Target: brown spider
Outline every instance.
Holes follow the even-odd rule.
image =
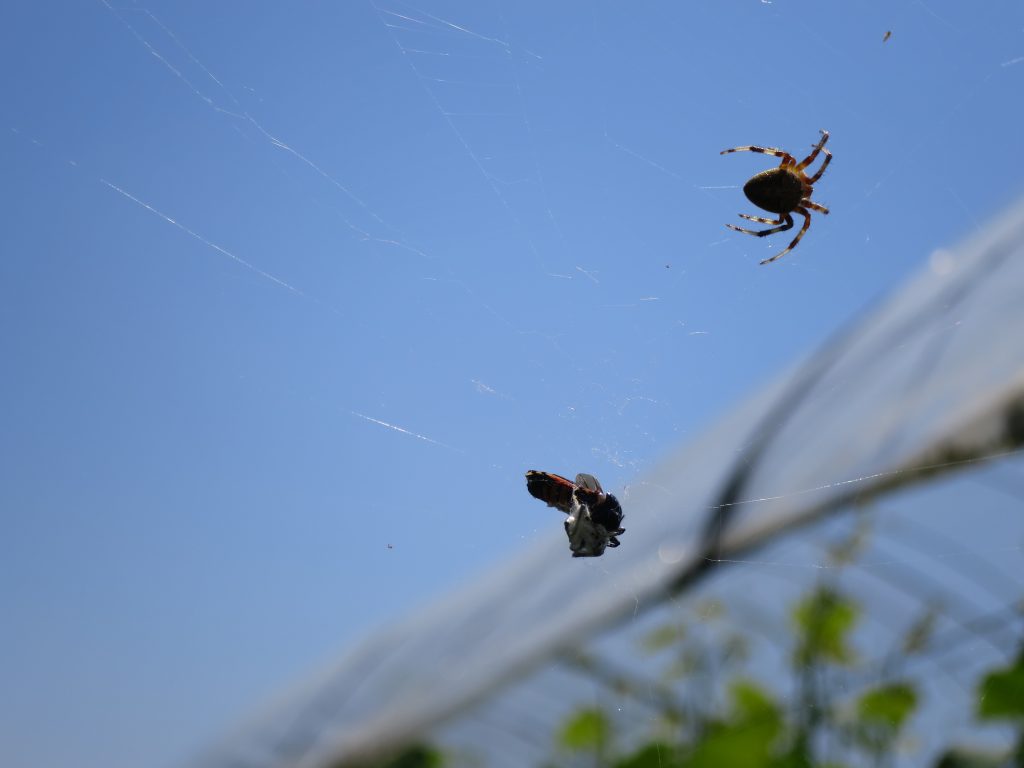
[[[791,229],[794,225],[791,213],[795,211],[804,216],[805,220],[801,230],[787,248],[775,255],[759,263],[763,265],[777,260],[795,247],[811,224],[809,208],[828,215],[829,209],[810,200],[814,183],[821,177],[832,158],[831,154],[824,146],[830,136],[827,130],[821,130],[822,137],[809,156],[798,164],[793,156],[779,149],[754,146],[745,146],[724,150],[720,154],[749,151],[771,155],[783,158],[780,166],[759,173],[750,178],[743,188],[744,193],[749,200],[758,207],[778,215],[778,220],[742,214],[738,216],[759,223],[779,225],[763,231],[755,231],[728,224],[729,229],[760,237]],[[809,178],[803,170],[816,159],[819,152],[825,155],[824,162],[815,174]]]

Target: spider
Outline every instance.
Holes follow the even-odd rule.
[[[831,154],[824,146],[829,137],[829,131],[821,130],[822,137],[807,157],[798,164],[793,156],[779,149],[754,146],[745,146],[724,150],[720,154],[748,151],[772,155],[783,159],[778,167],[763,171],[750,178],[742,189],[749,200],[758,207],[778,215],[777,220],[740,213],[740,217],[760,223],[778,225],[766,230],[756,231],[726,224],[730,229],[759,237],[791,229],[794,225],[791,215],[794,211],[804,216],[804,224],[795,238],[783,251],[759,263],[763,265],[777,260],[795,247],[811,224],[809,208],[828,215],[829,209],[810,200],[814,183],[821,177],[832,158]],[[824,161],[816,173],[809,177],[804,173],[804,169],[813,162],[820,152],[825,155]]]
[[[623,516],[622,508],[615,496],[604,492],[598,480],[592,475],[580,473],[573,482],[556,474],[531,470],[526,473],[527,486],[530,494],[568,515],[564,524],[573,557],[597,557],[603,554],[607,547],[617,547],[621,544],[616,537],[626,531],[620,527]]]

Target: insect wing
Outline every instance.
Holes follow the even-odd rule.
[[[598,480],[592,475],[585,473],[578,473],[575,481],[576,487],[575,496],[580,503],[585,504],[589,507],[593,507],[604,502],[606,496]]]
[[[573,493],[576,489],[576,485],[566,478],[552,473],[530,470],[526,474],[528,492],[534,497],[567,514],[571,511]]]
[[[592,475],[585,473],[576,474],[575,483],[579,488],[598,493],[602,493],[603,490],[598,480]]]

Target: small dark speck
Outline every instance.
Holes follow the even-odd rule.
[[[883,43],[888,41],[893,33],[890,31],[886,31],[883,37]]]

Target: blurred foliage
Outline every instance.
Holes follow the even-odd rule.
[[[1011,720],[1020,725],[1024,723],[1024,650],[1014,663],[1005,668],[992,671],[983,679],[979,693],[979,717],[988,720]]]
[[[406,748],[401,752],[383,761],[378,761],[370,763],[343,763],[337,768],[445,768],[448,762],[443,752],[435,747],[422,744],[415,744]]]
[[[732,684],[730,692],[731,710],[722,721],[712,721],[708,723],[701,738],[694,744],[693,748],[680,764],[696,768],[712,768],[716,766],[734,766],[738,768],[754,768],[770,765],[783,728],[783,715],[776,702],[765,692],[753,683],[746,681],[737,681]]]
[[[818,587],[795,607],[793,614],[798,641],[794,654],[794,665],[803,667],[829,662],[840,664],[849,664],[856,658],[849,644],[849,635],[859,617],[859,608],[853,601],[846,598],[833,588],[825,585]]]
[[[911,684],[903,682],[880,685],[863,693],[856,702],[854,721],[849,730],[855,744],[864,752],[872,756],[875,764],[883,764],[885,756],[893,751],[896,740],[908,719],[914,712],[918,703],[918,694]]]
[[[559,743],[570,750],[583,751],[591,751],[597,754],[601,754],[607,745],[611,726],[607,716],[599,709],[582,709],[572,715],[563,725],[558,735]]]
[[[935,765],[935,768],[1010,768],[1015,765],[1021,765],[1004,755],[954,748],[943,755]]]
[[[633,739],[631,748],[602,762],[566,760],[556,764],[628,768],[839,768],[895,765],[923,699],[922,683],[905,674],[906,661],[929,652],[942,607],[937,603],[928,604],[903,632],[890,652],[866,669],[857,650],[856,633],[863,613],[860,603],[840,588],[840,572],[864,552],[870,528],[862,517],[849,537],[826,548],[831,565],[826,576],[791,605],[788,644],[792,685],[783,696],[744,676],[742,668],[750,654],[750,637],[730,629],[724,603],[706,600],[693,607],[687,620],[677,617],[651,629],[638,640],[640,653],[661,663],[655,686],[686,717],[660,717],[649,741]],[[1014,664],[990,671],[977,689],[978,719],[1009,724],[1018,730],[1018,744],[1011,753],[951,748],[930,765],[936,768],[1024,768],[1024,659],[1024,650]],[[580,715],[600,724],[601,747],[630,742],[625,734],[615,734],[616,719],[597,717],[599,710],[590,708],[568,716],[560,744],[566,748],[569,725],[580,726]],[[588,656],[591,671],[600,670],[601,660]],[[584,747],[593,756],[596,745],[593,738]],[[748,622],[739,622],[745,633],[752,630]],[[640,682],[627,688],[642,691]]]
[[[857,705],[858,719],[863,723],[870,726],[878,726],[898,730],[913,712],[917,703],[917,695],[913,687],[906,683],[896,683],[882,686],[868,691],[861,696]]]
[[[747,616],[728,622],[728,607],[719,600],[703,600],[649,630],[637,640],[638,657],[646,659],[641,669],[656,664],[657,675],[643,677],[636,664],[623,664],[580,650],[562,659],[609,692],[645,702],[652,716],[645,719],[648,738],[622,723],[610,709],[589,705],[568,713],[555,730],[555,749],[544,768],[839,768],[896,766],[924,697],[923,683],[907,674],[908,660],[929,654],[942,607],[937,602],[926,606],[901,634],[886,656],[873,649],[871,665],[860,662],[856,633],[863,612],[860,604],[840,587],[840,572],[864,551],[868,528],[862,520],[848,540],[830,545],[827,575],[789,606],[785,641],[789,666],[771,678],[792,681],[781,694],[750,678],[744,668],[751,654],[753,625]],[[1017,736],[1011,750],[970,749],[954,744],[929,765],[933,768],[1024,768],[1024,643],[1017,658],[1007,665],[990,670],[977,685],[975,709],[980,722],[999,725]],[[416,747],[374,768],[445,768],[464,765],[427,747]]]

